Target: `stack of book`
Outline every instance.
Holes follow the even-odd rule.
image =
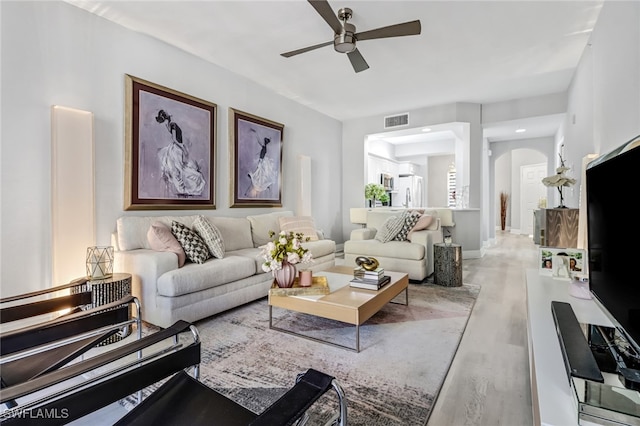
[[[390,276],[384,275],[384,268],[378,268],[372,271],[366,270],[361,267],[356,267],[354,270],[354,278],[350,282],[351,287],[374,290],[378,290],[390,281]]]

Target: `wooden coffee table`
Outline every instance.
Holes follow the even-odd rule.
[[[353,288],[348,285],[353,276],[353,267],[343,266],[337,266],[323,271],[314,272],[315,276],[325,275],[329,284],[330,293],[326,295],[292,296],[281,296],[269,295],[269,328],[309,339],[358,352],[360,351],[360,326],[401,293],[405,291],[405,301],[404,305],[408,305],[408,274],[385,270],[385,275],[391,276],[391,281],[381,289],[377,291]],[[305,335],[273,325],[273,307],[285,309],[355,325],[355,348]]]

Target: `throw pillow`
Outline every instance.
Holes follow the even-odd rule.
[[[200,214],[193,223],[193,228],[204,241],[210,253],[215,257],[220,259],[224,258],[225,248],[223,239],[218,228],[205,217]]]
[[[422,214],[424,215],[421,215],[416,223],[413,227],[409,232],[406,239],[411,240],[413,232],[426,229],[432,224],[433,220],[433,216],[426,214]]]
[[[172,221],[172,232],[181,245],[188,259],[192,262],[200,264],[204,263],[208,259],[210,258],[210,254],[208,248],[205,243],[196,232],[192,230],[185,225],[176,221]]]
[[[296,216],[294,217],[280,217],[279,220],[280,230],[286,232],[302,233],[305,240],[308,236],[309,241],[316,241],[318,239],[313,218],[309,216]]]
[[[186,260],[186,256],[184,250],[167,225],[161,222],[156,221],[151,224],[147,233],[147,238],[152,249],[158,251],[174,252],[178,257],[179,268],[183,266]]]
[[[381,228],[376,234],[375,239],[384,243],[392,240],[398,233],[401,229],[409,212],[405,211],[399,216],[392,216],[386,219]]]
[[[397,234],[393,239],[399,241],[408,241],[408,234],[413,228],[416,224],[421,216],[421,214],[416,211],[409,211],[405,218],[405,220],[400,230]]]

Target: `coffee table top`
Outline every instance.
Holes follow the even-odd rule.
[[[358,325],[363,323],[382,308],[386,304],[408,287],[408,274],[390,271],[385,271],[385,275],[391,276],[391,281],[381,289],[376,291],[349,287],[349,282],[353,276],[353,267],[345,266],[336,266],[326,270],[314,272],[315,276],[326,275],[331,292],[325,295],[276,296],[269,294],[269,305],[353,324]]]

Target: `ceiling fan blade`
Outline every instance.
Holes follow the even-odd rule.
[[[332,41],[328,41],[330,42],[327,42],[311,46],[288,52],[282,53],[281,56],[286,57],[290,57],[299,54],[303,53],[335,43]]]
[[[328,24],[333,30],[335,34],[340,34],[342,31],[342,26],[335,13],[332,9],[327,0],[307,0]]]
[[[347,53],[347,55],[356,73],[363,71],[369,68],[369,66],[357,48],[351,52]]]
[[[421,33],[421,24],[419,20],[412,21],[379,28],[354,34],[358,41],[400,36],[417,35]]]

